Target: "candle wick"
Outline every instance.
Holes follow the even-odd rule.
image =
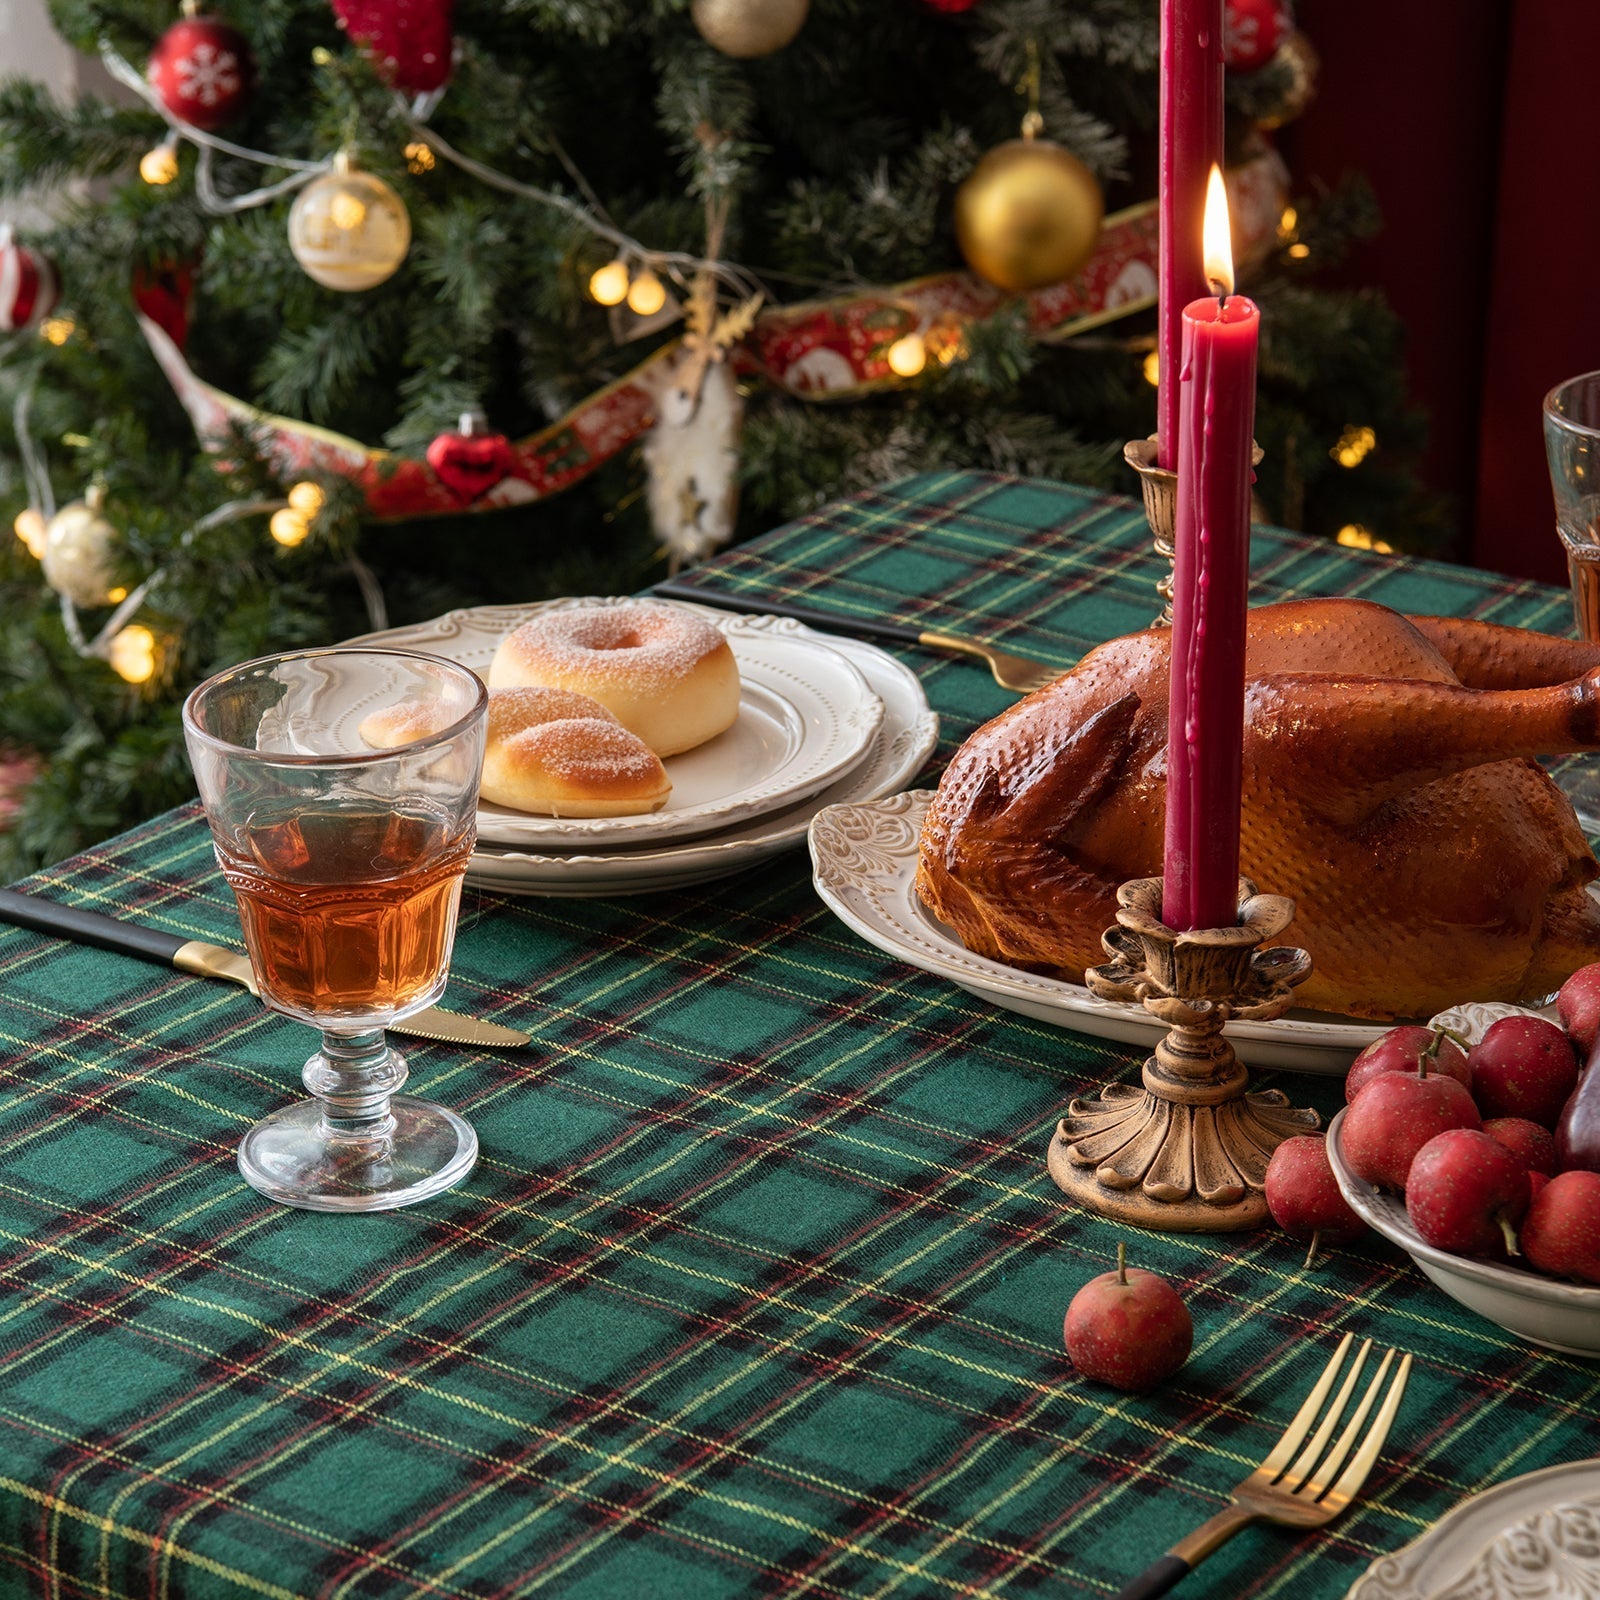
[[[1219,316],[1224,315],[1227,295],[1225,282],[1219,278],[1208,279],[1208,284],[1212,291],[1217,296],[1219,307]]]

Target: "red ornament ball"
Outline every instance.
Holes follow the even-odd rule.
[[[454,47],[452,20],[453,0],[332,0],[339,27],[366,52],[383,80],[406,94],[424,93],[441,87],[451,76]]]
[[[0,233],[0,331],[13,332],[38,323],[48,316],[59,300],[60,288],[59,277],[51,260],[42,252],[16,243],[7,229]]]
[[[925,4],[936,10],[948,13],[959,13],[973,9],[980,0],[924,0]]]
[[[256,67],[250,44],[238,30],[215,16],[183,18],[164,33],[151,53],[146,74],[166,110],[178,119],[205,130],[215,130],[237,119],[244,112],[255,87]]]
[[[1223,53],[1226,67],[1237,72],[1249,72],[1266,65],[1294,25],[1285,0],[1224,0]]]
[[[462,417],[457,431],[441,433],[431,442],[426,452],[428,463],[453,494],[465,504],[478,499],[509,475],[515,465],[514,453],[506,435],[488,432],[481,414],[469,413]]]

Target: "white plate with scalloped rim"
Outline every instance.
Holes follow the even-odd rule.
[[[783,619],[700,612],[725,634],[738,664],[742,701],[737,722],[719,737],[663,762],[674,787],[664,810],[612,818],[564,819],[522,813],[486,802],[479,807],[478,835],[489,842],[542,851],[654,844],[711,833],[792,804],[824,788],[865,759],[884,717],[883,703],[855,664],[812,631]],[[453,660],[485,677],[502,637],[546,610],[642,603],[633,597],[569,597],[524,605],[478,607],[454,611],[432,621],[371,634],[348,642],[419,650]]]
[[[809,834],[816,889],[832,910],[870,944],[1006,1009],[1085,1034],[1153,1049],[1166,1028],[1139,1006],[1099,999],[1083,986],[1013,968],[972,953],[924,907],[913,890],[920,828],[932,791],[913,791],[872,802],[829,806],[814,817]],[[1392,1025],[1293,1010],[1275,1021],[1232,1021],[1225,1029],[1240,1059],[1252,1066],[1342,1076],[1356,1055]]]
[[[1405,1547],[1374,1562],[1348,1592],[1345,1600],[1600,1600],[1600,1460],[1586,1459],[1528,1473],[1470,1496]]]
[[[862,641],[828,635],[827,645],[853,661],[885,704],[885,718],[866,760],[824,791],[792,807],[758,818],[707,838],[649,850],[629,849],[582,855],[514,851],[491,845],[475,853],[467,874],[468,884],[500,893],[572,897],[633,894],[685,887],[729,876],[803,842],[811,818],[825,805],[846,801],[862,801],[897,792],[918,773],[936,745],[939,723],[913,670],[879,648]]]

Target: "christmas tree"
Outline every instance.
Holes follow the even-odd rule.
[[[23,80],[0,88],[0,182],[48,204],[54,227],[0,248],[5,513],[18,529],[0,556],[0,783],[13,789],[0,878],[64,854],[192,793],[178,725],[183,691],[226,663],[472,604],[625,591],[843,492],[936,465],[1051,475],[1132,492],[1120,446],[1151,431],[1157,7],[1149,0],[460,0],[303,0],[230,0],[227,18],[183,16],[158,0],[51,0],[58,29],[129,86],[125,99],[60,105]],[[1315,56],[1280,0],[1229,0],[1229,158],[1248,246],[1245,285],[1264,308],[1258,429],[1263,515],[1314,532],[1424,549],[1437,529],[1410,469],[1419,434],[1399,387],[1399,327],[1374,296],[1319,291],[1312,274],[1374,220],[1359,186],[1307,203],[1292,196],[1269,133],[1307,101]],[[1033,227],[1013,237],[988,205],[1032,183]]]

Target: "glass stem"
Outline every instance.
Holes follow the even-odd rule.
[[[403,1056],[390,1048],[382,1029],[343,1033],[324,1030],[321,1050],[308,1059],[303,1072],[303,1082],[322,1107],[322,1133],[330,1141],[349,1144],[365,1144],[388,1140],[395,1129],[389,1099],[405,1084],[408,1075]]]

